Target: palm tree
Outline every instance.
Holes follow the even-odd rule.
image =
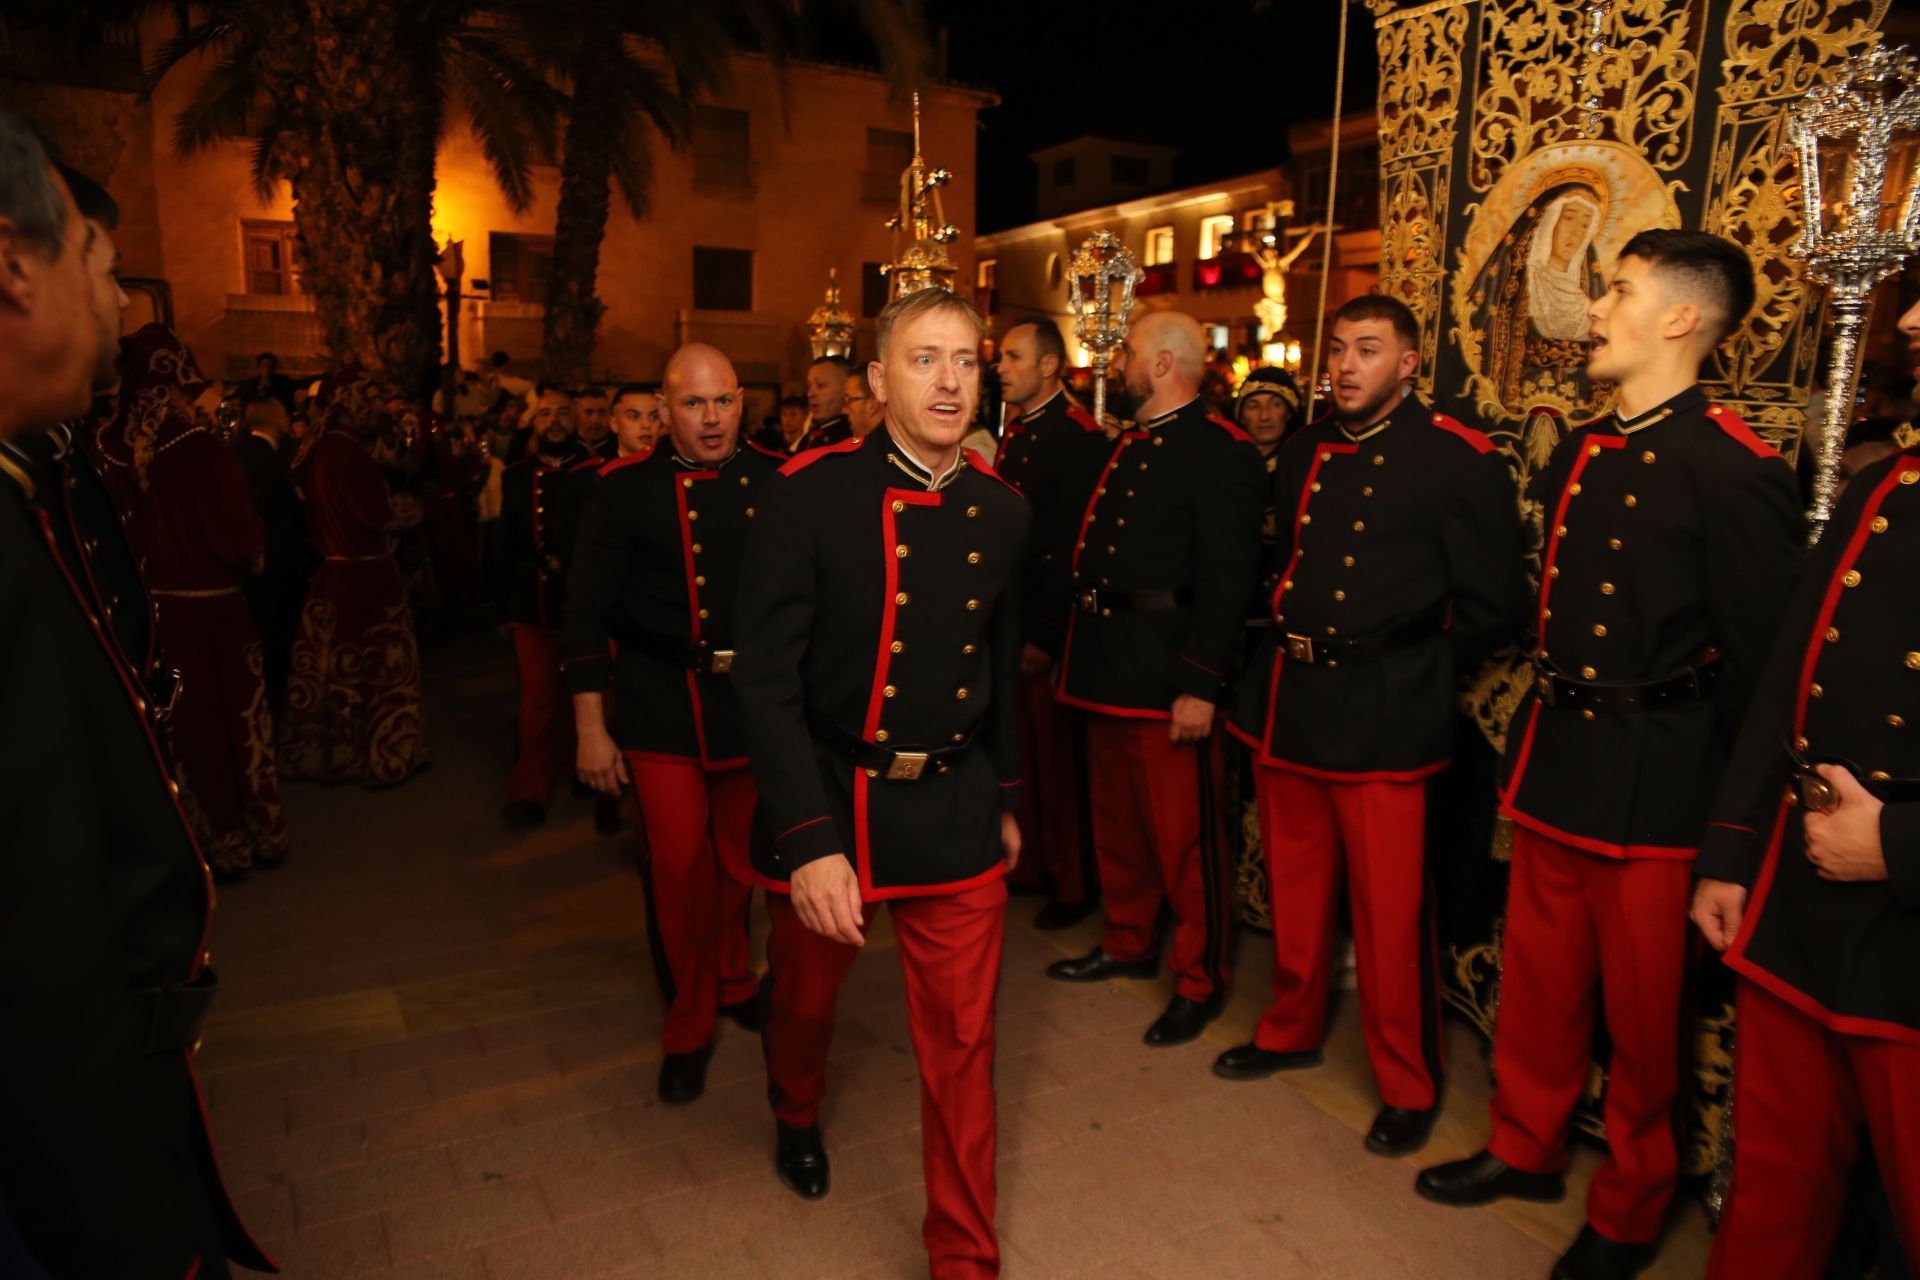
[[[264,194],[281,178],[291,185],[297,231],[306,251],[302,285],[313,295],[327,345],[335,360],[365,365],[392,385],[412,393],[430,385],[440,350],[431,214],[436,154],[452,103],[475,132],[505,196],[520,210],[528,204],[535,148],[551,145],[564,97],[541,76],[511,33],[535,17],[529,0],[210,0],[191,8],[157,0],[101,0],[96,12],[126,18],[160,7],[176,15],[176,34],[159,49],[148,69],[149,90],[168,74],[200,73],[175,125],[175,146],[186,153],[241,137],[251,141],[255,183]]]
[[[571,89],[544,322],[542,362],[546,379],[574,386],[588,381],[598,322],[606,309],[596,293],[597,272],[615,185],[633,217],[644,219],[650,209],[656,139],[677,148],[686,143],[693,102],[726,87],[733,52],[743,41],[759,47],[780,73],[797,43],[797,21],[810,16],[798,0],[575,0],[572,23],[552,49],[551,68]],[[840,0],[811,8],[847,11],[873,44],[897,94],[918,88],[927,77],[932,54],[922,32],[916,0]],[[553,30],[551,14],[542,29]]]

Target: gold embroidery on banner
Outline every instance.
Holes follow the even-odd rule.
[[[388,606],[384,622],[371,626],[356,643],[337,638],[337,613],[331,601],[310,597],[303,612],[299,634],[292,651],[279,749],[280,772],[284,777],[328,782],[357,781],[372,786],[392,785],[403,780],[427,760],[417,646],[405,603]]]

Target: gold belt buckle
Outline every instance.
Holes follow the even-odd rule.
[[[1839,807],[1839,795],[1837,789],[1823,777],[1811,769],[1796,769],[1793,778],[1800,806],[1808,812],[1822,814],[1831,813]]]
[[[708,670],[714,674],[725,674],[730,672],[735,656],[735,650],[715,650],[710,652]]]
[[[929,761],[929,752],[909,752],[895,752],[894,758],[885,775],[888,780],[916,780],[921,777]]]
[[[1310,665],[1315,664],[1316,660],[1312,637],[1290,633],[1285,638],[1287,656],[1289,660]]]

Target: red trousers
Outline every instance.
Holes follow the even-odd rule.
[[[1736,1129],[1732,1183],[1709,1263],[1708,1280],[1791,1280],[1822,1275],[1839,1227],[1853,1165],[1860,1154],[1862,1129],[1869,1133],[1891,1209],[1908,1257],[1920,1257],[1920,1046],[1833,1031],[1753,982],[1739,983],[1734,1090]]]
[[[508,783],[508,801],[529,801],[544,807],[549,803],[556,778],[574,761],[575,747],[572,702],[563,685],[561,632],[519,623],[511,623],[520,686],[517,709],[517,758]]]
[[[1219,798],[1224,790],[1224,760],[1218,731],[1199,744],[1172,745],[1168,722],[1091,713],[1086,717],[1094,834],[1107,926],[1102,948],[1117,961],[1134,961],[1158,955],[1158,917],[1163,902],[1171,905],[1175,929],[1167,960],[1179,995],[1201,1002],[1225,990],[1229,976],[1230,886],[1224,822]]]
[[[927,1195],[923,1234],[935,1280],[968,1280],[999,1275],[999,1250],[995,1228],[994,1008],[1002,956],[1007,890],[999,879],[956,894],[890,899],[888,905],[905,980],[909,1021],[922,1084],[923,1169]],[[839,989],[859,951],[806,929],[785,894],[770,893],[769,969],[773,978],[770,1015],[763,1037],[773,1111],[780,1122],[803,1127],[815,1124],[825,1092],[825,1075]]]
[[[1326,782],[1279,769],[1257,768],[1257,798],[1273,913],[1274,999],[1255,1033],[1255,1044],[1282,1053],[1320,1047],[1325,1033],[1335,917],[1343,862],[1351,903],[1365,1044],[1383,1105],[1421,1110],[1435,1106],[1441,1069],[1437,959],[1432,902],[1424,862],[1425,782]]]
[[[633,784],[637,813],[634,827],[643,841],[642,874],[646,892],[650,946],[665,1008],[662,1042],[664,1053],[693,1053],[712,1042],[718,1005],[742,1002],[754,996],[758,982],[749,965],[749,916],[754,883],[747,844],[757,794],[748,768],[708,772],[695,760],[627,752],[625,757]]]
[[[1081,835],[1081,771],[1076,765],[1077,713],[1054,698],[1051,673],[1022,676],[1022,804],[1017,817],[1026,845],[1022,860],[1008,879],[1017,886],[1050,883],[1053,899],[1068,904],[1084,902],[1093,892]]]
[[[1494,1067],[1497,1084],[1488,1150],[1522,1171],[1545,1172],[1564,1166],[1570,1119],[1589,1078],[1597,1009],[1604,1003],[1605,1022],[1613,1045],[1603,1115],[1610,1152],[1588,1190],[1588,1222],[1616,1242],[1647,1243],[1656,1238],[1677,1181],[1678,1163],[1674,1115],[1681,1069],[1681,1006],[1690,951],[1691,862],[1617,859],[1574,849],[1518,826],[1513,841]]]

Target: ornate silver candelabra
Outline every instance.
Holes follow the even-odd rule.
[[[853,352],[854,319],[841,303],[840,290],[837,280],[837,268],[830,268],[829,281],[822,304],[814,309],[808,321],[811,350],[815,358],[836,357],[851,359]]]
[[[1823,431],[1819,443],[1810,526],[1816,542],[1832,514],[1847,431],[1859,379],[1861,334],[1870,314],[1872,289],[1920,248],[1920,65],[1901,47],[1881,46],[1847,64],[1835,79],[1814,88],[1789,114],[1789,138],[1798,150],[1804,225],[1792,251],[1807,263],[1807,276],[1827,286],[1833,333]]]
[[[1104,427],[1107,376],[1113,351],[1126,340],[1135,287],[1143,276],[1134,258],[1113,232],[1103,230],[1095,232],[1076,250],[1068,266],[1069,304],[1075,318],[1075,335],[1090,353],[1094,376],[1094,416]]]

